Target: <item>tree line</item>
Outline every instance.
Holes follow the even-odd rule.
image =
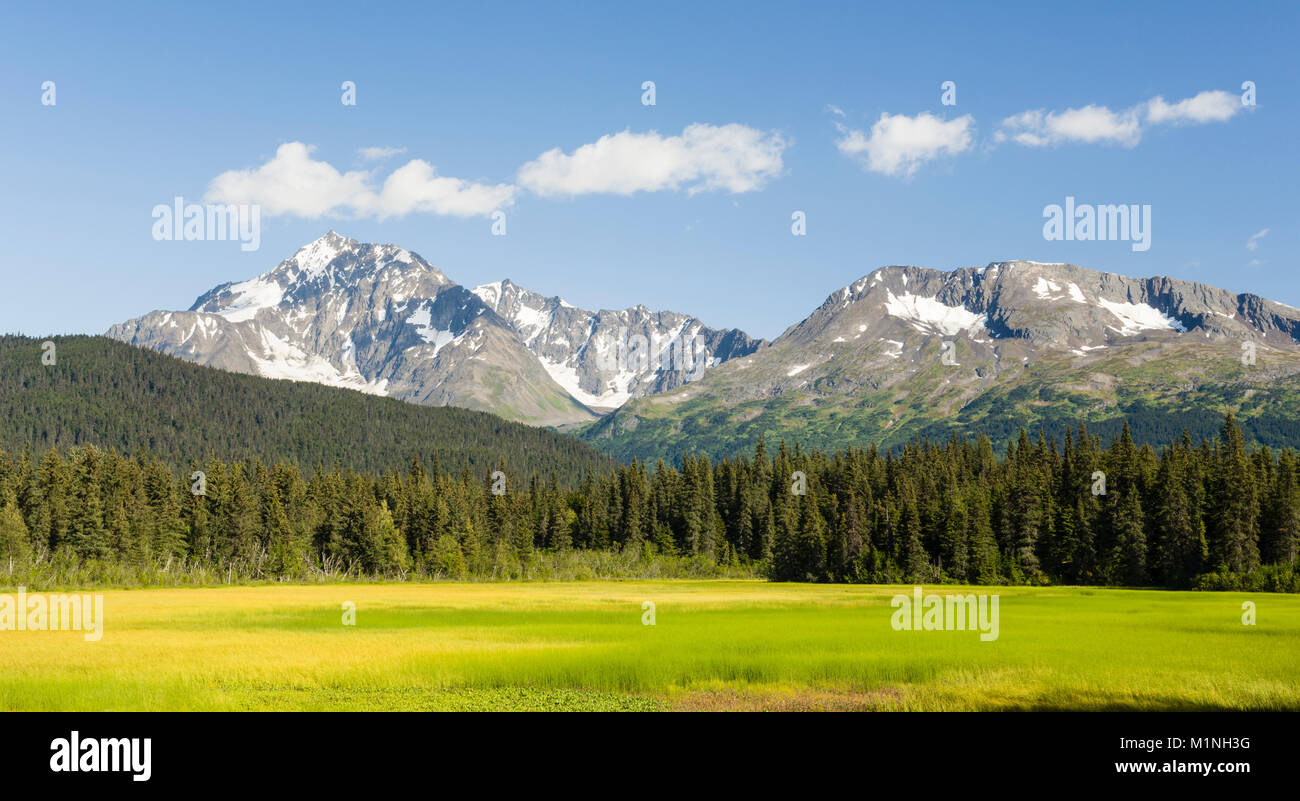
[[[718,461],[687,454],[678,466],[633,464],[588,472],[568,486],[553,476],[515,474],[503,461],[492,471],[444,468],[438,459],[412,458],[407,469],[368,473],[339,466],[305,473],[293,464],[210,459],[178,474],[159,456],[87,447],[0,454],[0,557],[11,565],[58,558],[97,563],[204,565],[251,578],[297,577],[332,568],[360,576],[471,578],[527,577],[523,566],[538,554],[578,551],[635,553],[649,561],[685,557],[718,565],[749,566],[775,580],[886,583],[1064,584],[1300,590],[1295,566],[1300,547],[1300,468],[1295,451],[1249,447],[1230,415],[1215,440],[1181,437],[1159,449],[1135,444],[1127,427],[1107,445],[1083,427],[1060,440],[1023,432],[999,456],[987,439],[914,442],[896,451],[872,447],[828,453],[758,443],[752,455]]]

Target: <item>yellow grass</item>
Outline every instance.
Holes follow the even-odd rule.
[[[86,642],[80,632],[0,631],[0,709],[1103,709],[1300,708],[1300,599],[1293,596],[1055,588],[927,588],[927,592],[999,592],[1000,638],[989,643],[966,631],[899,632],[891,627],[890,597],[911,587],[799,585],[744,581],[661,581],[506,584],[340,585],[104,591],[105,631],[99,642]],[[1242,601],[1257,603],[1258,625],[1242,626]],[[344,602],[356,604],[356,626],[342,626]],[[642,625],[644,601],[655,603],[656,626]]]

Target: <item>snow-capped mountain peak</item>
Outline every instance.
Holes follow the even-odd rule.
[[[330,231],[264,274],[245,281],[220,285],[199,297],[188,312],[155,312],[113,327],[107,335],[226,370],[346,387],[430,405],[456,405],[501,413],[516,419],[548,424],[590,419],[593,414],[555,384],[510,328],[475,295],[451,281],[419,255],[396,245],[362,243]]]
[[[343,252],[357,247],[361,244],[356,240],[342,236],[332,229],[326,234],[301,248],[286,263],[293,262],[302,273],[308,276],[318,275]]]
[[[199,297],[189,309],[219,315],[233,322],[242,322],[253,318],[264,310],[298,305],[310,298],[321,298],[331,293],[351,292],[364,283],[391,285],[398,299],[408,296],[422,284],[451,285],[450,280],[422,258],[396,245],[365,244],[332,231],[302,247],[291,257],[264,274],[242,282],[223,284]]]
[[[594,409],[615,408],[630,398],[678,385],[690,376],[642,359],[646,347],[683,342],[701,333],[702,366],[752,351],[760,345],[739,331],[717,332],[682,314],[650,312],[642,306],[620,312],[592,313],[502,280],[467,291],[417,254],[395,245],[363,243],[330,230],[266,273],[241,282],[223,284],[201,295],[187,312],[158,311],[113,327],[108,336],[232,371],[336,385],[426,404],[450,404],[493,411],[519,420],[552,424],[590,420]]]

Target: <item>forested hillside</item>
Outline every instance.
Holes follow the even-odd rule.
[[[497,494],[487,476],[420,465],[373,475],[338,469],[306,474],[292,466],[198,460],[179,475],[158,460],[87,448],[37,457],[0,454],[0,556],[14,577],[35,564],[127,565],[148,572],[193,569],[246,579],[299,578],[322,575],[535,578],[540,557],[575,553],[619,554],[658,576],[664,560],[750,568],[778,580],[890,583],[1085,584],[1300,590],[1295,564],[1300,546],[1300,469],[1295,452],[1248,448],[1231,417],[1214,442],[1182,438],[1159,451],[1134,444],[1127,429],[1107,446],[1085,431],[1056,443],[1021,435],[1000,459],[987,440],[914,443],[898,453],[870,449],[828,454],[759,445],[752,457],[711,462],[688,455],[679,469],[637,463],[586,477],[575,490],[515,473],[507,462],[498,466],[508,477]],[[202,493],[196,495],[191,470],[207,474]]]
[[[16,453],[30,447],[36,454],[56,446],[63,449],[89,445],[131,453],[146,450],[177,470],[210,457],[228,461],[254,457],[273,463],[285,462],[307,469],[332,465],[373,472],[407,465],[415,453],[430,467],[435,453],[449,470],[467,466],[484,475],[502,459],[524,474],[555,475],[561,484],[572,485],[588,470],[608,470],[616,463],[576,440],[545,430],[507,421],[490,414],[448,407],[422,407],[392,399],[309,383],[275,380],[225,372],[100,337],[55,337],[54,364],[45,364],[42,340],[5,335],[0,338],[0,448]]]

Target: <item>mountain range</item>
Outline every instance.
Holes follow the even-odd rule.
[[[1256,440],[1270,444],[1300,445],[1300,310],[1256,296],[1170,278],[1135,279],[1064,264],[1010,261],[948,271],[901,265],[881,268],[831,294],[819,308],[758,352],[728,362],[688,386],[630,402],[581,433],[584,438],[616,456],[671,457],[694,448],[712,454],[742,452],[761,436],[822,448],[903,443],[914,438],[985,434],[998,443],[1024,427],[1057,434],[1086,421],[1094,433],[1113,434],[1128,420],[1138,440],[1168,442],[1184,429],[1197,436],[1216,432],[1225,412],[1233,411]]]
[[[187,311],[156,311],[111,327],[109,337],[229,371],[343,387],[424,405],[453,406],[492,412],[512,420],[547,426],[587,422],[635,397],[672,388],[722,361],[754,352],[764,344],[737,330],[717,331],[686,315],[637,307],[621,311],[589,312],[502,281],[470,290],[455,283],[421,256],[398,246],[361,243],[330,231],[264,274],[241,282],[223,284],[200,296]],[[643,358],[652,349],[689,352],[694,359],[684,367],[666,359]]]
[[[1235,413],[1248,433],[1263,443],[1300,445],[1300,310],[1259,297],[1166,277],[1136,279],[1062,263],[1007,261],[946,271],[910,266],[882,267],[831,294],[821,306],[770,343],[736,330],[716,329],[689,315],[640,307],[592,312],[503,280],[466,290],[418,255],[395,245],[364,244],[331,231],[260,277],[216,287],[198,298],[188,311],[154,311],[111,328],[107,336],[231,371],[329,384],[427,405],[462,406],[529,423],[562,427],[614,456],[675,459],[690,449],[715,455],[744,452],[762,436],[826,448],[983,433],[998,441],[1027,426],[1057,433],[1086,421],[1095,432],[1112,433],[1127,419],[1139,440],[1166,441],[1182,432],[1213,433],[1227,410]]]

